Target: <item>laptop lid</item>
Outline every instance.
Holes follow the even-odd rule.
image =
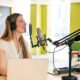
[[[7,80],[47,80],[47,76],[48,66],[48,59],[12,59],[8,60],[7,75],[8,73]]]

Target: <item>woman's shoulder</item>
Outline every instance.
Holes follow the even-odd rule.
[[[9,41],[3,40],[5,39],[0,39],[0,46],[8,47],[8,45],[10,49],[11,44],[12,46],[13,40]]]
[[[7,40],[0,39],[0,47],[3,46],[5,47],[9,45],[10,41],[5,41]]]
[[[4,47],[5,41],[2,39],[0,39],[0,49],[4,49]]]
[[[2,39],[0,39],[0,44],[6,44],[8,42]]]
[[[10,48],[11,48],[11,41],[7,41],[2,39],[0,39],[0,49],[2,49],[6,50]]]

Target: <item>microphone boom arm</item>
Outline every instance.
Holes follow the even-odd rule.
[[[61,45],[68,44],[70,42],[74,43],[73,42],[75,41],[75,37],[79,35],[80,33],[80,29],[77,30],[70,34],[61,39],[54,42],[52,42],[54,46],[55,44],[57,47]]]

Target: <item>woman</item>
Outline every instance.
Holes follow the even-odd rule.
[[[27,58],[31,58],[29,51],[28,46],[24,40],[23,35],[22,37],[22,33],[25,33],[26,31],[26,24],[23,18],[22,14],[16,13],[12,14],[11,15],[7,17],[6,22],[6,27],[5,31],[0,40],[0,75],[6,77],[7,75],[7,68],[6,70],[7,66],[7,60],[10,59],[14,59]]]

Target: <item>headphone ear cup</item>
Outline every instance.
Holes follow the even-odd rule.
[[[12,31],[16,29],[16,27],[15,23],[11,23],[10,26],[10,27]]]

